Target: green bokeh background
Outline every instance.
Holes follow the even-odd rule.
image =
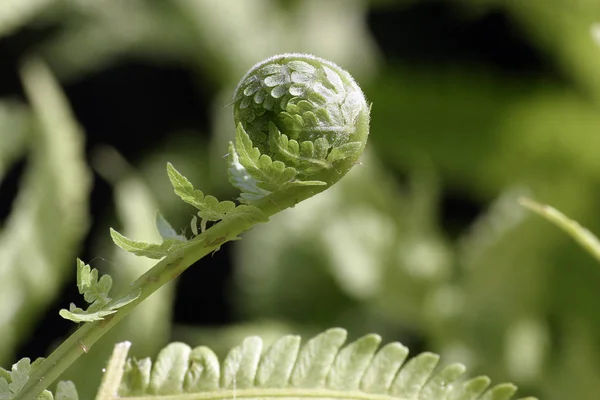
[[[173,195],[163,168],[169,160],[198,187],[225,200],[237,196],[227,182],[224,155],[234,130],[228,103],[237,81],[252,64],[279,52],[309,52],[338,63],[353,74],[372,103],[371,141],[361,163],[340,184],[261,225],[182,276],[186,282],[164,288],[93,348],[64,376],[76,381],[82,398],[91,398],[114,342],[132,340],[134,355],[153,356],[170,340],[183,340],[192,345],[209,344],[221,355],[247,335],[261,335],[267,342],[284,333],[311,335],[331,326],[348,328],[352,339],[369,332],[381,333],[385,341],[400,340],[416,351],[430,350],[442,354],[444,362],[464,362],[473,373],[486,373],[495,381],[514,381],[525,393],[549,400],[596,399],[600,390],[600,267],[565,235],[520,207],[516,200],[523,195],[551,204],[600,233],[600,29],[600,3],[590,0],[515,1],[511,0],[414,1],[372,0],[1,0],[0,9],[0,196],[6,212],[0,220],[0,363],[6,367],[21,356],[42,356],[71,328],[57,312],[74,300],[75,256],[83,256],[123,288],[153,263],[124,254],[109,243],[109,225],[138,240],[159,240],[153,224],[158,208],[176,226],[186,230],[193,211]],[[121,100],[119,117],[88,105],[116,68],[133,64],[157,71],[174,70],[186,77],[188,104],[199,107],[192,123],[174,123],[156,127],[162,112],[171,115],[182,103],[177,91],[152,91],[152,83],[130,101],[159,97],[164,109],[128,115],[127,79],[112,84],[112,99]],[[129,131],[119,136],[100,125],[126,125]]]

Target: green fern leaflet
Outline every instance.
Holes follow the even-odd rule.
[[[439,356],[432,353],[422,353],[408,360],[408,349],[399,343],[391,343],[379,348],[381,337],[372,333],[344,346],[347,335],[344,329],[332,328],[313,338],[302,346],[299,336],[283,336],[263,352],[263,341],[257,337],[246,338],[241,345],[232,349],[222,363],[209,348],[202,346],[193,349],[182,343],[173,343],[164,348],[153,363],[148,359],[125,359],[126,352],[116,365],[120,365],[122,376],[110,384],[119,388],[117,398],[196,399],[266,399],[270,398],[299,399],[416,400],[509,400],[517,390],[514,385],[505,383],[490,387],[490,379],[482,376],[467,380],[460,380],[466,369],[462,364],[452,364],[438,369]]]

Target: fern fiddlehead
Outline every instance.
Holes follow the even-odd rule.
[[[241,191],[241,201],[251,204],[264,204],[269,201],[284,208],[320,192],[340,179],[358,160],[365,146],[369,131],[369,109],[363,93],[349,73],[329,61],[305,54],[285,54],[269,58],[250,69],[237,86],[233,101],[233,115],[237,126],[236,145],[230,144],[229,170],[230,182]]]
[[[242,79],[235,92],[232,105],[236,129],[235,144],[231,143],[228,160],[230,182],[241,191],[241,205],[204,195],[171,165],[167,167],[168,175],[177,195],[184,201],[198,209],[201,231],[189,240],[178,235],[165,235],[161,244],[144,243],[127,238],[111,229],[111,236],[118,246],[137,255],[162,260],[131,284],[128,293],[113,298],[108,295],[110,279],[98,279],[97,271],[78,260],[78,286],[86,301],[91,303],[87,310],[71,305],[70,310],[61,310],[61,316],[76,322],[86,322],[46,359],[37,364],[18,393],[10,392],[10,399],[33,399],[138,304],[201,258],[219,249],[221,245],[260,222],[266,222],[270,216],[324,190],[335,183],[356,164],[365,146],[369,130],[369,107],[362,92],[349,73],[330,62],[307,54],[286,54],[272,57],[254,66]],[[95,296],[90,293],[101,293],[101,301]],[[161,233],[174,231],[162,228]]]

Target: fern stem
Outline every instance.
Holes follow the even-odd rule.
[[[81,356],[86,353],[96,342],[140,303],[164,285],[178,276],[194,263],[210,253],[218,250],[223,243],[237,238],[239,234],[251,228],[255,224],[240,217],[221,221],[192,240],[189,245],[167,256],[135,281],[126,296],[141,289],[141,294],[137,299],[118,310],[115,314],[110,315],[99,321],[85,323],[68,338],[43,361],[31,374],[28,381],[14,400],[32,400],[53,382],[70,366]]]
[[[82,355],[86,353],[96,342],[140,303],[164,285],[178,276],[197,261],[208,254],[218,250],[224,243],[236,239],[238,235],[254,226],[257,222],[245,220],[242,216],[221,221],[190,241],[188,245],[175,252],[170,254],[141,276],[131,286],[129,292],[121,297],[125,297],[141,289],[141,295],[134,301],[121,308],[114,314],[110,315],[99,321],[85,323],[67,339],[42,362],[31,374],[28,381],[14,400],[32,400],[53,382]],[[321,191],[328,186],[316,186],[314,187],[301,187],[290,189],[283,195],[276,193],[266,197],[256,204],[267,217],[271,216]],[[332,170],[332,176],[337,173]]]

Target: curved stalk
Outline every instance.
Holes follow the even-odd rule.
[[[229,165],[230,182],[241,190],[241,201],[250,206],[244,206],[263,213],[260,220],[249,218],[242,213],[235,213],[233,202],[218,202],[213,196],[205,196],[173,169],[168,170],[177,195],[200,210],[199,215],[203,221],[220,221],[188,242],[168,252],[164,258],[132,284],[123,299],[142,292],[137,298],[101,320],[85,323],[33,370],[27,382],[14,399],[32,400],[142,301],[204,256],[219,249],[221,245],[234,239],[257,223],[326,189],[343,177],[357,162],[365,146],[369,132],[369,107],[362,92],[349,73],[331,62],[307,54],[285,54],[272,57],[256,65],[243,77],[234,94],[233,113],[237,127],[236,144],[230,144]]]
[[[114,314],[110,315],[99,321],[85,323],[68,338],[56,349],[36,368],[32,372],[27,383],[14,399],[19,400],[32,400],[55,380],[74,362],[85,353],[107,332],[121,320],[140,303],[164,285],[183,273],[186,269],[206,255],[217,250],[224,243],[234,239],[243,232],[251,228],[254,224],[248,222],[241,218],[234,218],[218,223],[190,241],[188,246],[167,256],[135,281],[131,286],[129,291],[124,297],[141,289],[141,295],[135,300],[120,309]]]

